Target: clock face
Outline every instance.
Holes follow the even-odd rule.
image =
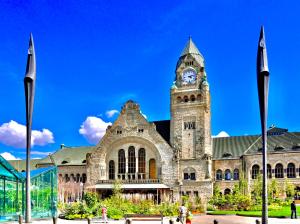
[[[182,75],[182,78],[183,84],[191,84],[195,83],[196,79],[196,72],[192,69],[187,69],[189,70],[185,70]]]

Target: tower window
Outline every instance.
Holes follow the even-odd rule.
[[[139,134],[140,133],[143,133],[144,129],[138,129]]]
[[[117,134],[122,134],[122,130],[117,130]]]
[[[188,96],[184,96],[184,102],[188,102],[189,101]]]
[[[179,95],[177,98],[177,103],[181,103],[182,101],[181,97]]]
[[[190,99],[193,103],[195,100],[195,96],[193,95],[191,95]]]
[[[195,129],[196,129],[196,127],[195,122],[184,122],[184,130]]]

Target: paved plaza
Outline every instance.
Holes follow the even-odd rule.
[[[200,216],[194,216],[192,223],[195,224],[213,224],[213,220],[217,220],[219,224],[255,224],[255,220],[259,219],[260,220],[262,219],[260,218],[251,217],[247,217],[232,215],[223,215],[219,216],[211,215],[204,215]],[[300,219],[287,219],[269,218],[269,224],[300,224]],[[58,220],[57,224],[73,224],[71,223],[80,224],[88,224],[87,220],[68,220],[58,219]],[[144,222],[146,221],[136,221],[131,224],[161,224],[159,221],[147,221],[147,223]],[[31,223],[35,224],[52,224],[52,220],[36,220]],[[125,224],[125,220],[111,220],[110,219],[109,224]],[[163,224],[169,224],[169,218],[164,218],[164,222]],[[92,221],[92,223],[97,224],[103,224],[103,222],[96,220],[97,221]],[[181,224],[176,222],[175,222],[174,224]],[[16,222],[8,222],[11,223],[18,223]]]

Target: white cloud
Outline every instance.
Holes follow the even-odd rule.
[[[230,137],[228,133],[224,131],[222,131],[217,135],[212,137],[215,138],[226,137]]]
[[[90,116],[86,118],[86,119],[82,124],[80,130],[79,128],[79,133],[85,137],[88,141],[88,142],[93,144],[97,144],[99,141],[104,135],[106,131],[107,126],[113,124],[110,122],[107,123],[100,118],[91,116]]]
[[[48,156],[49,154],[53,154],[51,152],[47,152],[37,151],[31,151],[32,156],[33,155],[37,155]]]
[[[26,146],[26,126],[18,123],[12,120],[10,122],[2,124],[0,127],[0,143],[18,148],[25,148]],[[54,143],[54,139],[53,134],[50,130],[46,129],[41,130],[43,131],[33,130],[32,131],[31,144],[32,148],[35,145],[43,146],[50,143]]]
[[[105,113],[108,118],[110,118],[114,116],[114,115],[119,113],[119,111],[114,109],[112,110],[106,111],[106,113]]]
[[[20,160],[20,158],[16,158],[15,156],[8,152],[4,152],[0,154],[4,159],[9,160]]]

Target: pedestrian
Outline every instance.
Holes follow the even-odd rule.
[[[188,210],[187,212],[186,223],[187,224],[191,224],[192,219],[193,217],[192,212]]]
[[[107,210],[106,206],[103,206],[102,209],[102,220],[104,223],[108,223],[107,216]]]
[[[297,214],[295,201],[294,200],[291,204],[291,218],[292,220],[294,215],[296,220],[297,218]]]
[[[182,224],[186,224],[186,221],[187,209],[184,205],[183,203],[179,208],[179,220]]]

